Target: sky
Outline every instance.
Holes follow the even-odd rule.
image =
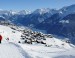
[[[0,0],[0,9],[7,10],[28,10],[32,11],[36,9],[44,8],[48,8],[53,9],[51,8],[58,9],[59,9],[65,6],[69,6],[70,5],[75,4],[75,0]]]

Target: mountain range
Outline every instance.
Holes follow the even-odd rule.
[[[52,34],[59,36],[62,36],[68,38],[69,38],[70,41],[74,44],[75,44],[75,5],[69,5],[71,6],[67,6],[57,10],[55,9],[45,8],[41,9],[37,9],[34,11],[29,11],[25,10],[19,11],[15,11],[9,10],[11,11],[4,10],[0,10],[0,18],[1,22],[2,20],[6,20],[10,21],[15,24],[17,25],[26,26],[32,29],[44,30],[47,32],[45,33]]]

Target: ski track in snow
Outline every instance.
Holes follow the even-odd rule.
[[[28,53],[24,51],[19,45],[12,43],[7,43],[5,44],[0,44],[0,58],[32,58],[27,54]]]

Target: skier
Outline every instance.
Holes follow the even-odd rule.
[[[2,38],[1,34],[0,37],[0,43],[1,45]]]

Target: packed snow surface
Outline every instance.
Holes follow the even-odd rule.
[[[5,43],[7,44],[4,43],[2,44],[0,44],[0,58],[30,58],[27,54],[27,53],[23,51],[21,47],[13,43]]]
[[[38,46],[34,45],[30,45],[24,44],[25,45],[21,44],[19,45],[27,52],[28,52],[29,55],[33,58],[75,58],[75,49],[71,48],[72,49],[67,49],[56,47],[46,47],[42,45],[36,45]]]

